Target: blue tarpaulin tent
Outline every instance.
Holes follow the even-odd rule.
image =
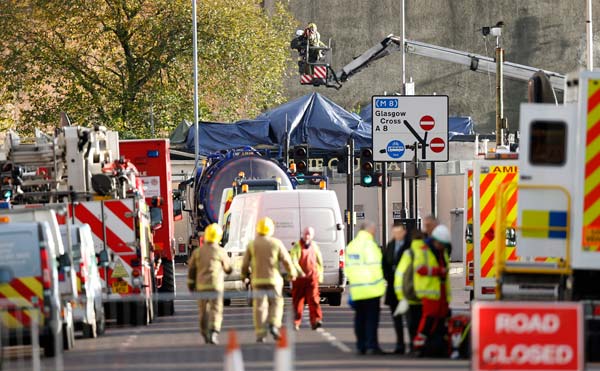
[[[351,136],[355,138],[357,142],[366,142],[370,137],[370,127],[366,128],[362,126],[361,118],[356,114],[347,111],[329,99],[317,93],[313,93],[301,97],[261,114],[257,119],[270,120],[271,130],[278,143],[285,144],[285,134],[289,132],[290,146],[307,143],[310,147],[320,149],[338,149],[343,147]]]
[[[200,122],[198,126],[200,134],[199,139],[200,154],[207,154],[219,151],[247,146],[266,145],[273,145],[274,143],[269,134],[270,125],[268,120],[260,120],[243,120],[229,124],[209,122]],[[194,152],[194,147],[195,127],[192,125],[187,133],[186,148],[189,151]]]
[[[474,127],[473,122],[471,117],[465,116],[457,116],[455,117],[449,117],[449,136],[450,140],[457,135],[470,135],[474,134]],[[368,135],[369,139],[371,137],[372,113],[372,105],[370,104],[361,109],[360,116],[365,126],[368,126],[369,131]]]

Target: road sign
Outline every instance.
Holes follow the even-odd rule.
[[[472,369],[476,371],[499,370],[574,370],[584,370],[583,309],[580,303],[554,303],[550,305],[542,303],[514,302],[475,302],[473,309],[472,337],[473,341]]]
[[[426,161],[443,162],[448,161],[448,96],[373,96],[372,101],[372,134],[374,161],[379,162],[408,162],[413,160],[416,154],[418,161]]]

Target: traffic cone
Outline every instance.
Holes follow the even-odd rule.
[[[224,371],[244,371],[244,367],[242,355],[239,345],[237,341],[237,336],[235,330],[231,330],[229,333],[229,337],[225,355],[224,360]]]
[[[291,350],[289,346],[287,334],[287,330],[284,326],[281,330],[280,338],[277,343],[275,351],[274,364],[274,371],[293,371],[292,358],[292,354]]]

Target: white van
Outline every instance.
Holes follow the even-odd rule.
[[[271,217],[275,223],[275,229],[274,236],[282,241],[289,251],[295,242],[299,240],[302,230],[309,226],[315,228],[315,241],[320,247],[323,255],[324,273],[324,281],[320,286],[321,296],[327,298],[330,305],[337,306],[341,305],[341,298],[345,285],[345,278],[343,270],[345,241],[343,220],[336,194],[332,191],[322,190],[281,190],[242,194],[235,197],[232,202],[224,226],[224,234],[223,243],[227,252],[232,257],[234,272],[226,278],[226,290],[231,291],[235,290],[240,291],[246,289],[240,279],[240,273],[242,261],[248,242],[254,239],[256,222],[263,217]]]

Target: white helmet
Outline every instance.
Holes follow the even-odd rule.
[[[433,231],[431,235],[432,238],[437,241],[446,244],[450,244],[451,242],[451,235],[449,230],[446,226],[442,225],[438,225]]]

